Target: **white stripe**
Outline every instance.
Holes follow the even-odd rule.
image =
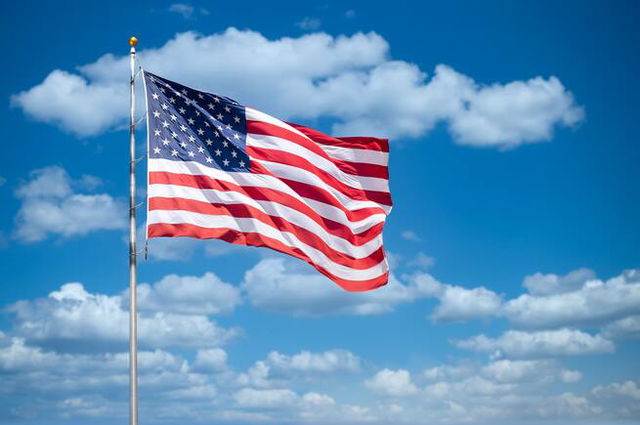
[[[335,159],[352,162],[388,166],[388,152],[383,152],[374,150],[358,149],[339,146],[320,144],[316,144],[321,148],[331,157]]]
[[[392,206],[381,204],[368,200],[358,200],[344,194],[340,191],[329,184],[324,182],[315,174],[302,168],[291,165],[262,160],[257,160],[252,158],[251,160],[260,164],[277,177],[287,179],[317,187],[323,189],[327,192],[341,204],[344,205],[351,210],[355,210],[363,208],[381,208],[388,214]]]
[[[253,121],[260,121],[272,124],[293,132],[315,143],[327,153],[330,157],[341,160],[359,163],[373,164],[387,166],[389,153],[373,150],[350,148],[340,146],[326,145],[315,142],[310,138],[295,128],[280,120],[262,112],[246,106],[246,119]]]
[[[253,134],[247,134],[247,146],[280,151],[293,154],[305,159],[315,166],[342,182],[346,185],[359,190],[367,190],[385,192],[389,191],[387,179],[373,177],[357,176],[346,173],[339,169],[331,159],[319,155],[297,143],[279,137]],[[312,142],[314,146],[318,146],[316,143]]]
[[[363,232],[376,225],[385,221],[386,215],[381,212],[372,214],[365,218],[358,221],[351,221],[343,210],[329,204],[302,197],[281,181],[274,177],[243,172],[228,172],[206,166],[194,161],[175,161],[164,159],[153,159],[149,160],[148,171],[166,172],[191,175],[203,175],[214,179],[231,183],[241,186],[270,188],[287,194],[308,205],[322,217],[347,225],[356,234]]]
[[[284,122],[278,119],[263,112],[254,109],[249,107],[245,107],[246,120],[251,121],[259,121],[264,122],[275,125],[284,129],[295,133],[303,137],[308,140],[312,141],[310,138],[295,128]]]
[[[226,216],[217,216],[213,218],[209,215],[183,211],[153,210],[149,212],[148,223],[189,224],[211,229],[232,229],[244,232],[254,232],[276,240],[292,248],[299,248],[315,264],[342,279],[357,281],[369,280],[380,276],[389,270],[385,260],[370,268],[362,270],[353,269],[336,263],[331,260],[322,252],[301,242],[291,233],[277,230],[255,219],[249,218],[241,218]]]
[[[175,185],[161,184],[151,184],[148,189],[148,195],[149,199],[156,197],[179,198],[211,203],[236,204],[243,204],[251,206],[269,215],[280,217],[293,224],[306,229],[317,236],[326,243],[329,248],[355,258],[364,258],[379,249],[382,244],[381,234],[365,244],[358,246],[353,244],[344,238],[330,233],[319,224],[304,214],[295,209],[280,204],[267,201],[255,200],[243,194],[236,192],[228,192],[209,189],[201,189]]]

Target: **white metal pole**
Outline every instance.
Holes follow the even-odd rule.
[[[129,425],[138,425],[137,374],[137,305],[136,294],[137,286],[136,259],[137,255],[136,248],[136,182],[135,169],[136,163],[135,140],[135,56],[136,52],[137,38],[132,37],[129,39],[130,51],[130,134],[130,160],[129,164],[130,182],[129,215],[130,232],[129,255],[129,292],[130,296],[129,313],[129,344],[130,394]]]

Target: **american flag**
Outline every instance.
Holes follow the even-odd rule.
[[[359,291],[372,289],[388,283],[388,266],[382,240],[383,225],[392,205],[388,183],[388,140],[365,137],[335,138],[296,124],[287,123],[226,97],[196,90],[144,71],[147,104],[148,146],[148,192],[147,237],[190,237],[202,239],[214,238],[241,245],[268,247],[306,261],[345,290]]]

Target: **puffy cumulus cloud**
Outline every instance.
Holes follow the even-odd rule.
[[[640,339],[640,315],[634,315],[609,323],[602,328],[602,332],[603,336],[613,339]]]
[[[293,355],[287,355],[274,351],[270,352],[267,357],[267,364],[276,369],[287,371],[314,372],[321,372],[323,373],[341,371],[353,372],[360,369],[360,359],[350,351],[339,349],[335,349],[317,353],[315,353],[305,350]]]
[[[14,420],[28,416],[33,420],[46,420],[53,423],[61,418],[67,420],[90,416],[95,407],[111,419],[124,416],[127,408],[126,399],[128,383],[128,353],[121,353],[65,354],[47,350],[27,344],[22,338],[0,338],[0,373],[4,377],[0,382],[0,394],[11,400],[10,407],[1,406],[0,411],[4,418]],[[160,350],[150,351],[140,351],[138,359],[140,388],[145,397],[142,408],[150,410],[152,416],[158,420],[169,419],[172,411],[191,419],[204,419],[200,416],[204,407],[216,400],[218,383],[213,376],[194,371],[188,361],[178,355]],[[37,408],[30,408],[37,399]]]
[[[261,388],[267,388],[284,385],[293,381],[300,382],[310,382],[312,377],[325,376],[336,374],[347,374],[358,372],[361,366],[360,358],[348,350],[340,349],[333,349],[322,352],[312,352],[305,350],[292,355],[281,354],[277,351],[270,352],[265,359],[256,361],[247,371],[238,375],[235,381],[242,386],[249,386]]]
[[[327,279],[301,263],[281,258],[268,258],[262,260],[246,273],[241,286],[249,302],[258,308],[270,311],[285,312],[300,316],[317,316],[327,314],[341,314],[368,315],[386,313],[392,311],[400,305],[426,298],[437,298],[439,302],[431,316],[433,321],[463,321],[478,318],[492,317],[500,312],[502,301],[501,296],[483,287],[469,289],[463,287],[441,283],[431,275],[422,271],[404,275],[399,280],[392,272],[388,285],[373,291],[354,293],[345,292],[337,287]]]
[[[401,283],[391,274],[389,284],[374,291],[351,293],[343,291],[326,278],[302,263],[282,258],[268,258],[262,260],[246,273],[241,286],[251,304],[258,308],[269,311],[284,312],[299,316],[314,316],[326,314],[346,314],[365,315],[378,314],[392,311],[400,304],[410,302],[422,297],[431,296],[440,284],[432,278],[425,276],[406,284]]]
[[[46,298],[27,301],[20,301],[9,306],[6,310],[15,316],[14,333],[31,341],[52,344],[57,346],[75,342],[75,346],[85,349],[93,349],[97,346],[116,343],[125,344],[128,340],[128,311],[120,295],[113,296],[88,293],[81,283],[69,283],[62,286],[59,291],[54,291]],[[219,345],[238,335],[239,329],[223,329],[205,315],[184,314],[156,311],[143,312],[139,314],[139,338],[141,347],[207,347]]]
[[[30,179],[17,188],[15,194],[21,202],[21,206],[16,217],[15,237],[23,242],[34,242],[42,240],[51,234],[66,237],[86,234],[93,231],[105,229],[122,229],[126,227],[126,209],[121,202],[106,194],[76,193],[77,190],[91,191],[101,183],[98,178],[91,176],[84,176],[79,179],[72,179],[63,168],[55,166],[35,170],[30,173]]]
[[[539,417],[544,418],[587,418],[591,419],[595,416],[599,415],[603,412],[602,408],[594,404],[585,397],[580,396],[570,392],[566,392],[552,398],[548,398],[545,403],[539,405],[536,409]]]
[[[437,321],[462,321],[477,318],[489,317],[496,314],[501,306],[502,298],[495,293],[483,287],[470,289],[462,287],[449,285],[443,285],[442,292],[438,298],[440,302],[431,316],[432,320]]]
[[[425,386],[419,386],[419,395],[421,409],[412,411],[411,405],[404,403],[404,411],[411,411],[412,416],[431,422],[514,423],[525,420],[553,419],[560,421],[568,416],[565,410],[567,399],[574,401],[571,397],[586,401],[580,405],[586,409],[576,411],[574,416],[595,418],[599,412],[595,404],[580,394],[575,394],[567,391],[580,377],[580,372],[564,368],[560,363],[554,360],[523,360],[501,359],[483,364],[467,360],[459,364],[444,364],[424,370],[420,376],[426,380]],[[543,405],[554,407],[542,412],[539,407]]]
[[[502,359],[494,361],[483,367],[480,371],[482,375],[497,382],[503,383],[526,382],[552,382],[558,380],[565,383],[570,383],[579,381],[583,375],[579,371],[564,369],[560,368],[556,362],[552,360],[518,360]]]
[[[485,365],[469,364],[459,366],[445,365],[425,370],[423,375],[430,381],[423,391],[426,396],[436,398],[463,397],[456,400],[462,404],[464,397],[468,398],[472,403],[480,401],[484,396],[497,396],[511,394],[529,395],[534,388],[542,388],[555,383],[565,384],[576,382],[579,378],[579,372],[562,368],[555,360],[514,360],[502,359],[496,361],[492,361]]]
[[[494,292],[483,287],[469,288],[438,282],[432,275],[422,272],[404,275],[402,279],[423,290],[421,295],[426,297],[437,298],[439,302],[430,316],[433,321],[438,322],[465,321],[473,319],[486,318],[498,315],[502,306],[502,297]]]
[[[18,106],[35,119],[53,124],[64,130],[80,135],[93,135],[124,122],[123,110],[127,111],[127,102],[128,84],[124,79],[121,83],[97,84],[89,81],[83,76],[60,70],[54,70],[39,84],[26,91],[19,93],[11,98],[12,105]]]
[[[172,312],[183,314],[205,315],[212,314],[231,313],[241,301],[241,297],[239,289],[232,285],[224,282],[213,273],[209,272],[200,277],[192,276],[167,275],[159,281],[153,284],[142,284],[138,286],[138,305],[140,310]],[[127,291],[123,296],[129,296]]]
[[[422,296],[437,298],[438,302],[430,316],[433,321],[461,321],[486,318],[504,318],[517,328],[526,329],[599,328],[606,338],[636,338],[640,331],[640,270],[627,270],[607,280],[597,278],[591,269],[578,269],[563,275],[537,273],[524,278],[523,285],[528,292],[510,299],[505,300],[503,296],[483,287],[468,288],[439,282],[430,275],[422,272],[402,276],[402,280],[414,283],[427,279],[428,285],[418,285],[418,287],[429,287],[428,293],[423,292]]]
[[[616,382],[610,384],[597,386],[591,390],[593,394],[598,397],[604,397],[608,398],[613,397],[620,396],[634,400],[640,400],[640,388],[636,382],[629,380],[620,383]]]
[[[381,394],[396,397],[401,397],[415,394],[419,391],[416,386],[412,381],[410,373],[406,370],[402,369],[397,370],[383,369],[377,373],[370,379],[365,381],[365,386]]]
[[[586,268],[582,268],[571,271],[565,275],[536,273],[532,275],[526,276],[523,282],[523,286],[526,287],[529,293],[534,296],[545,296],[575,291],[581,288],[584,283],[595,278],[595,273],[591,270]]]
[[[69,354],[50,351],[28,344],[24,339],[16,337],[0,338],[0,368],[5,378],[0,385],[0,393],[13,393],[18,386],[27,389],[31,394],[65,396],[107,388],[120,387],[125,388],[128,384],[128,353]],[[182,377],[175,382],[177,388],[188,384],[193,377],[185,376],[190,373],[187,361],[180,357],[162,350],[140,351],[138,360],[142,385],[148,388],[170,387],[171,377]]]
[[[524,280],[526,286],[533,289],[533,294],[524,294],[507,302],[504,306],[504,316],[517,326],[536,328],[548,328],[568,326],[600,326],[627,316],[640,313],[640,270],[630,270],[607,280],[596,279],[589,270],[577,270],[563,277],[552,275],[535,275]]]
[[[235,379],[238,375],[227,362],[227,354],[219,348],[198,349],[193,361],[163,350],[139,352],[140,387],[145,396],[143,407],[149,420],[176,423],[191,421],[234,421],[241,424],[262,421],[278,423],[353,423],[365,420],[380,423],[423,423],[495,422],[511,423],[522,418],[561,421],[568,417],[611,418],[625,416],[613,408],[625,402],[630,406],[637,398],[637,384],[626,383],[602,385],[585,394],[567,392],[578,374],[551,360],[500,360],[482,364],[442,365],[419,374],[403,370],[380,369],[362,385],[374,391],[358,394],[359,404],[347,402],[358,389],[358,377],[343,373],[327,374],[325,366],[308,366],[316,362],[303,361],[294,368],[319,372],[325,381],[319,389],[319,382],[296,379],[271,383],[270,388]],[[76,420],[100,413],[118,419],[126,410],[126,390],[128,383],[128,353],[61,353],[35,346],[21,338],[1,334],[0,339],[0,394],[10,400],[11,410],[0,405],[0,412],[11,420],[28,417],[33,420]],[[298,357],[294,355],[286,356],[285,367],[292,368]],[[339,398],[326,389],[341,389]],[[311,353],[311,357],[326,358],[322,353]],[[38,401],[37,408],[31,408],[34,399]],[[602,402],[596,406],[591,398]],[[264,359],[264,366],[272,362]],[[279,356],[274,363],[281,364]]]
[[[262,421],[266,418],[289,422],[295,420],[309,422],[321,421],[325,423],[328,419],[332,423],[352,420],[354,415],[350,415],[352,406],[348,405],[340,405],[329,395],[316,392],[299,393],[289,389],[265,389],[243,388],[233,394],[235,407],[244,410],[245,414],[251,412],[261,412],[263,416]]]
[[[464,105],[452,114],[450,121],[450,131],[463,144],[478,146],[497,146],[507,148],[523,143],[527,143],[550,139],[555,125],[572,126],[583,119],[583,110],[575,106],[573,97],[555,76],[548,79],[538,77],[525,81],[516,81],[503,85],[496,84],[485,87],[479,87],[465,77],[447,68],[448,77],[457,80],[457,84],[464,86],[459,90],[467,92],[460,98]]]
[[[494,357],[523,358],[533,358],[611,353],[615,351],[615,347],[613,343],[599,335],[592,335],[575,329],[560,329],[556,330],[529,332],[509,330],[497,338],[490,338],[484,335],[480,335],[464,340],[453,341],[460,348],[489,353]]]
[[[274,408],[294,405],[298,402],[299,398],[297,394],[291,390],[287,389],[263,389],[243,388],[234,394],[234,398],[238,406],[242,407],[263,408]]]
[[[576,125],[583,117],[583,109],[576,105],[572,95],[556,77],[544,78],[540,77],[503,84],[483,85],[445,65],[438,65],[431,79],[414,64],[389,58],[389,44],[379,34],[371,33],[332,37],[323,33],[306,34],[296,38],[287,37],[271,40],[256,31],[230,29],[210,36],[189,32],[178,34],[161,47],[139,51],[139,55],[146,68],[174,80],[207,90],[213,89],[285,119],[310,119],[327,118],[335,121],[332,131],[346,135],[363,134],[382,137],[411,138],[422,136],[440,122],[446,122],[454,139],[461,144],[507,148],[527,143],[549,140],[555,127]],[[124,123],[126,119],[127,84],[119,77],[128,73],[128,57],[108,54],[90,64],[79,67],[77,74],[54,69],[40,84],[12,96],[12,103],[37,120],[49,122],[80,136],[94,135]],[[308,29],[312,23],[309,19],[304,25]]]
[[[213,348],[211,349],[198,350],[196,356],[194,366],[197,370],[210,371],[208,372],[222,371],[227,369],[227,354],[222,348]]]

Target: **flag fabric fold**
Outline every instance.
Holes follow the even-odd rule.
[[[214,238],[241,245],[267,247],[304,260],[345,290],[358,291],[373,289],[387,283],[389,271],[382,240],[383,225],[392,205],[387,164],[389,152],[387,140],[367,137],[335,138],[303,126],[285,122],[228,98],[196,90],[144,71],[147,107],[148,153],[147,232],[148,238],[173,237]]]

